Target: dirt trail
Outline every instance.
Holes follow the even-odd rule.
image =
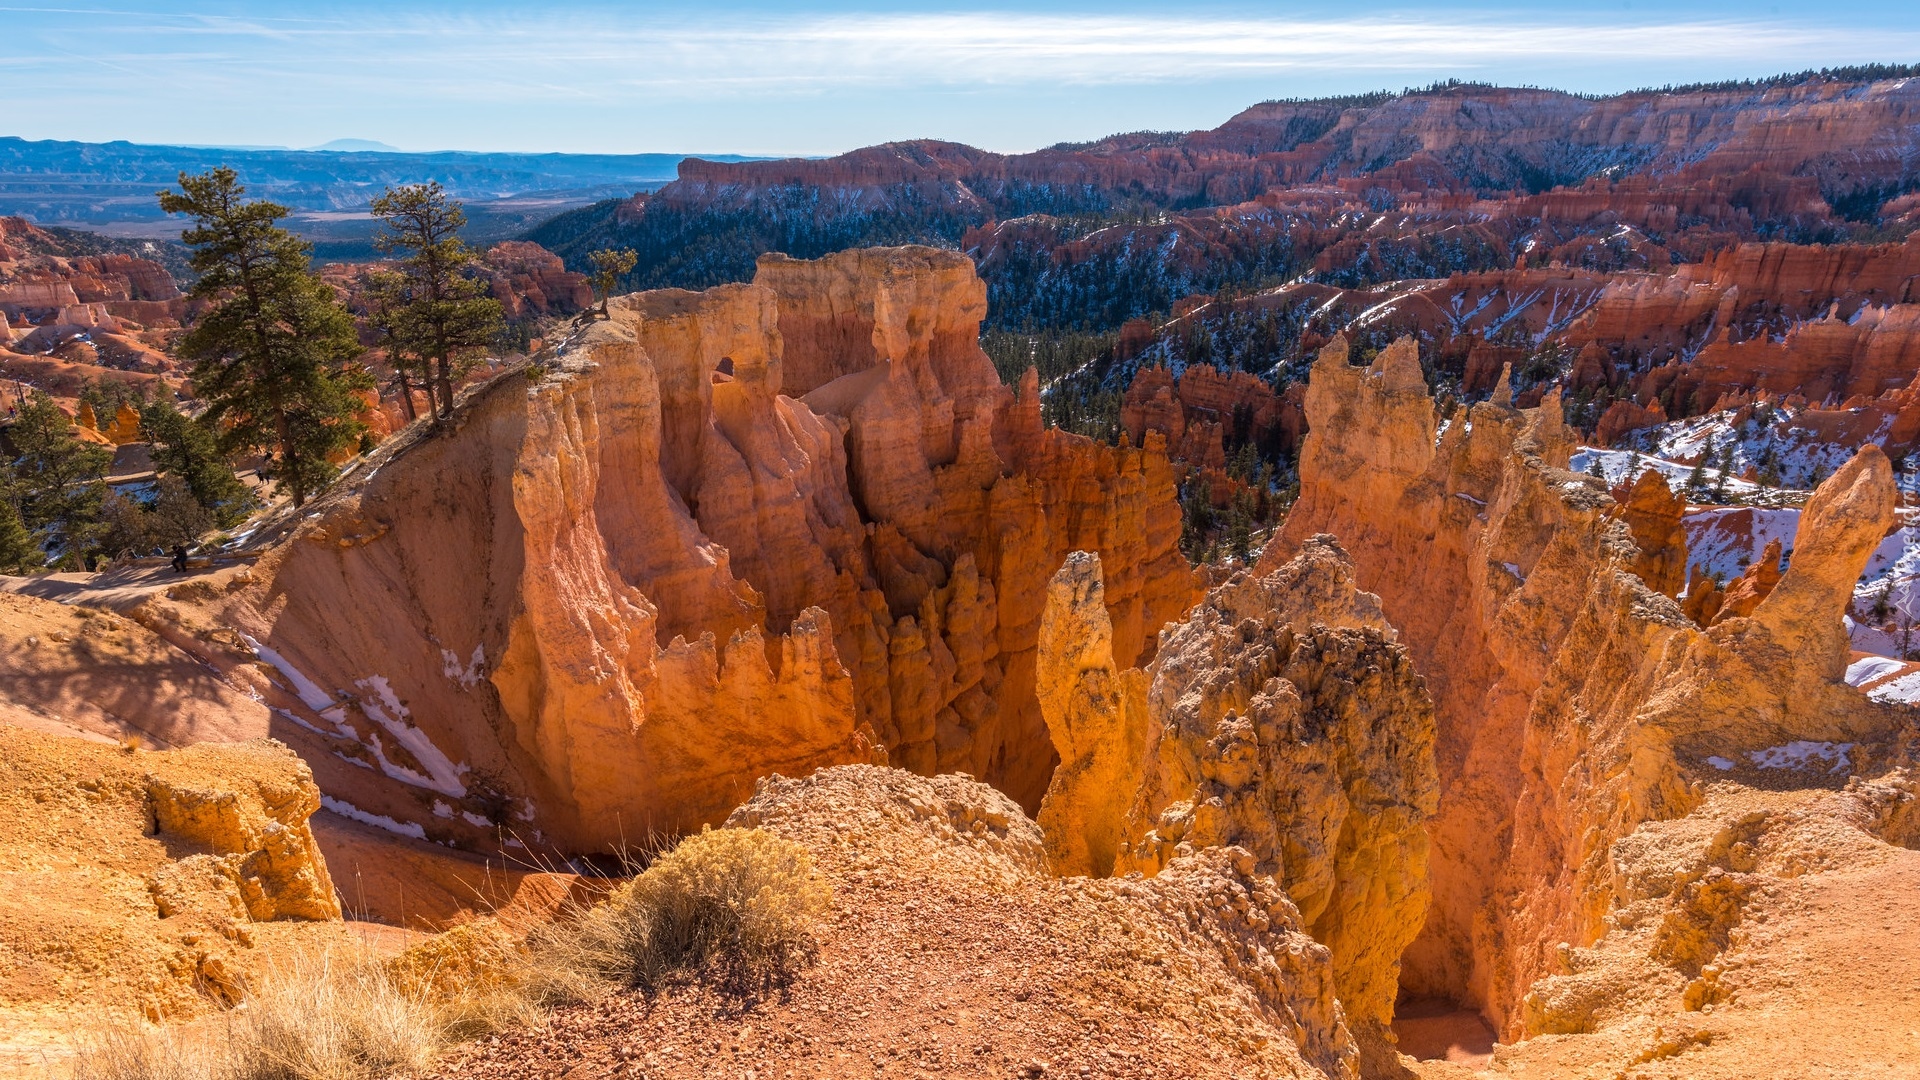
[[[134,565],[96,573],[75,572],[25,576],[0,575],[0,591],[42,598],[70,605],[80,604],[119,611],[124,611],[181,584],[210,577],[232,569],[233,563],[205,565],[206,560],[195,558],[186,573],[177,572],[168,565]]]

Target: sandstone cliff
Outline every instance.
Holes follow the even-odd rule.
[[[763,774],[882,759],[919,772],[970,771],[1036,807],[1053,765],[1033,675],[1048,569],[1075,548],[1102,553],[1116,658],[1131,665],[1194,594],[1173,511],[1173,473],[1159,447],[1114,449],[1040,426],[1037,395],[1006,390],[975,342],[984,290],[965,258],[923,249],[872,249],[809,263],[768,256],[756,284],[622,297],[547,370],[505,376],[472,395],[450,437],[398,440],[317,505],[227,609],[273,678],[270,701],[296,720],[286,736],[314,749],[323,787],[362,813],[457,843],[494,843],[503,825],[578,851],[720,819]]]
[[[1699,780],[1769,748],[1801,743],[1851,744],[1853,769],[1888,760],[1902,719],[1843,683],[1847,641],[1839,619],[1867,557],[1891,524],[1892,482],[1885,456],[1870,446],[1822,487],[1808,508],[1791,568],[1751,614],[1701,630],[1635,572],[1666,578],[1677,564],[1642,547],[1665,528],[1629,527],[1595,479],[1564,471],[1570,441],[1554,395],[1533,411],[1491,403],[1463,407],[1441,434],[1410,343],[1396,345],[1369,368],[1351,367],[1338,341],[1317,361],[1305,403],[1312,434],[1302,450],[1302,497],[1260,567],[1277,567],[1313,533],[1334,532],[1352,554],[1358,582],[1375,593],[1432,691],[1438,724],[1439,812],[1432,824],[1434,905],[1425,930],[1405,955],[1404,992],[1473,1003],[1510,1036],[1540,1030],[1521,1007],[1535,981],[1558,970],[1557,942],[1582,946],[1603,937],[1620,893],[1618,844],[1647,822],[1682,817],[1700,806]]]

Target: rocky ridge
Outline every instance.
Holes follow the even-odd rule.
[[[1257,873],[1269,874],[1299,907],[1301,925],[1331,952],[1336,991],[1363,1055],[1365,1075],[1390,1075],[1397,1066],[1389,1028],[1399,987],[1399,956],[1424,920],[1428,903],[1426,827],[1437,801],[1432,710],[1422,681],[1382,616],[1377,597],[1356,590],[1346,557],[1331,537],[1314,537],[1294,560],[1261,578],[1243,574],[1212,590],[1185,618],[1163,630],[1157,652],[1144,670],[1117,671],[1110,650],[1097,557],[1076,552],[1052,581],[1041,638],[1041,703],[1061,759],[1038,817],[1056,873],[1155,877],[1182,855],[1219,848],[1246,850]]]
[[[678,831],[722,818],[760,774],[878,758],[917,772],[972,771],[1036,808],[1053,763],[1032,680],[1046,574],[1070,549],[1098,550],[1106,561],[1116,657],[1131,664],[1193,594],[1171,514],[1173,476],[1162,451],[1106,448],[1041,426],[1033,388],[1016,399],[975,344],[984,291],[964,257],[921,249],[857,251],[810,263],[769,257],[756,284],[623,297],[548,370],[502,377],[465,406],[455,434],[374,459],[359,478],[317,504],[289,541],[263,557],[252,584],[218,603],[273,676],[267,700],[294,721],[286,737],[313,750],[325,787],[366,814],[460,843],[492,844],[505,824],[574,851],[608,849],[651,830]]]
[[[1013,801],[966,776],[918,777],[892,769],[855,765],[821,769],[805,779],[768,778],[726,824],[767,830],[805,846],[835,894],[835,912],[821,932],[817,958],[790,986],[749,1005],[695,984],[649,996],[631,991],[559,1013],[546,1030],[489,1039],[450,1060],[436,1076],[486,1079],[535,1075],[618,1076],[627,1070],[668,1077],[711,1076],[717,1070],[817,1077],[865,1073],[978,1077],[1043,1076],[1354,1077],[1358,1053],[1334,995],[1329,953],[1305,933],[1293,901],[1240,850],[1219,847],[1179,857],[1152,880],[1061,879],[1049,873],[1041,832]]]

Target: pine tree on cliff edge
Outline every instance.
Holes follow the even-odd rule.
[[[219,433],[220,452],[263,451],[271,455],[273,476],[298,507],[337,474],[330,458],[355,447],[365,426],[361,420],[365,404],[355,393],[372,385],[371,378],[357,360],[361,350],[351,318],[309,265],[310,246],[276,224],[289,209],[265,200],[243,201],[244,190],[231,169],[222,167],[201,175],[179,174],[180,192],[159,192],[160,208],[195,219],[181,239],[193,250],[189,263],[200,276],[191,293],[211,304],[176,347],[191,362],[193,391],[209,405],[202,419]]]
[[[591,278],[592,287],[600,299],[599,316],[604,319],[609,317],[608,306],[611,294],[623,277],[633,269],[637,261],[637,254],[630,249],[603,249],[590,252],[589,259],[594,268]]]
[[[371,203],[371,211],[387,228],[374,241],[383,252],[402,252],[398,273],[404,283],[386,283],[391,324],[386,330],[403,379],[408,358],[413,358],[427,383],[436,427],[453,415],[455,381],[476,354],[490,343],[503,327],[501,305],[487,296],[487,284],[467,274],[477,255],[457,235],[466,222],[461,204],[451,200],[437,182],[390,187]]]

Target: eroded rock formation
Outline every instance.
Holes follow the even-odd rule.
[[[1118,671],[1107,644],[1097,558],[1076,552],[1054,578],[1041,639],[1041,700],[1061,761],[1039,815],[1056,873],[1102,875],[1137,871],[1152,877],[1183,854],[1225,847],[1247,850],[1257,872],[1273,874],[1298,906],[1303,926],[1331,951],[1338,996],[1372,1074],[1388,1074],[1394,1059],[1388,1030],[1398,989],[1399,957],[1422,923],[1428,902],[1426,825],[1438,795],[1433,756],[1433,714],[1424,687],[1382,616],[1377,598],[1357,590],[1346,557],[1330,537],[1316,537],[1292,561],[1263,577],[1239,574],[1161,634],[1159,649],[1146,669]]]
[[[1143,450],[1105,447],[1041,426],[1037,393],[1005,389],[975,342],[985,294],[967,259],[926,249],[867,249],[809,263],[769,255],[755,284],[622,297],[547,370],[506,376],[473,395],[451,436],[383,450],[258,567],[259,584],[236,595],[228,614],[277,675],[274,703],[299,719],[321,753],[324,785],[365,813],[470,843],[516,820],[574,851],[719,820],[762,774],[880,759],[921,772],[969,771],[1037,807],[1053,763],[1033,674],[1048,572],[1072,549],[1101,553],[1115,659],[1131,666],[1195,591],[1178,549],[1172,472],[1156,441]],[[326,766],[343,757],[369,769]]]
[[[1564,470],[1571,441],[1554,394],[1533,411],[1487,403],[1461,408],[1441,434],[1410,342],[1388,350],[1369,368],[1351,366],[1338,341],[1316,363],[1306,402],[1311,434],[1302,450],[1302,497],[1260,567],[1277,568],[1315,532],[1334,532],[1352,554],[1358,582],[1375,592],[1432,691],[1438,722],[1439,814],[1432,824],[1434,905],[1425,930],[1406,954],[1403,991],[1472,1002],[1510,1036],[1544,1030],[1523,1005],[1537,980],[1563,970],[1559,942],[1582,948],[1609,933],[1608,910],[1623,902],[1619,847],[1649,822],[1680,818],[1701,807],[1699,779],[1771,746],[1850,743],[1855,766],[1888,748],[1903,724],[1894,709],[1871,702],[1841,681],[1848,643],[1840,619],[1865,560],[1890,525],[1894,490],[1886,457],[1870,446],[1823,485],[1805,512],[1793,565],[1751,613],[1702,630],[1634,571],[1649,555],[1597,480]],[[1655,559],[1657,577],[1673,567]]]
[[[307,822],[321,804],[310,770],[284,746],[267,740],[151,753],[107,743],[49,735],[0,722],[0,950],[9,974],[0,1001],[82,1006],[156,1020],[195,1014],[215,1000],[233,1003],[257,963],[256,942],[272,920],[338,920],[342,913],[331,878]]]

